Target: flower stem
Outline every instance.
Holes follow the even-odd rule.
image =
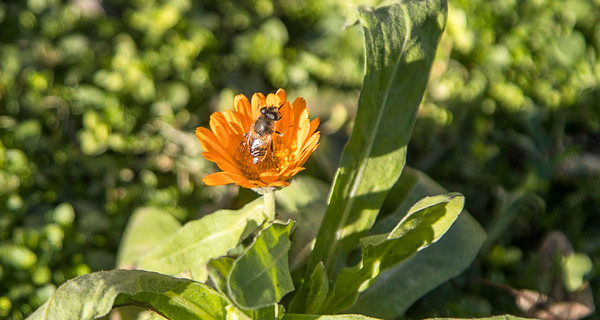
[[[263,195],[264,203],[264,212],[267,218],[267,222],[271,222],[275,220],[275,198],[274,196],[275,192],[275,188],[264,188],[266,189]]]

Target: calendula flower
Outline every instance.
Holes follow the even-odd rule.
[[[201,126],[196,129],[196,135],[204,149],[203,158],[216,163],[222,171],[210,174],[203,178],[203,182],[210,186],[234,183],[246,188],[283,187],[289,185],[288,180],[304,168],[302,167],[308,158],[318,146],[320,135],[316,130],[319,124],[319,119],[309,120],[309,115],[305,100],[299,97],[293,103],[287,102],[287,93],[281,88],[275,94],[271,93],[266,97],[261,93],[255,93],[250,103],[245,95],[236,95],[233,102],[235,110],[227,110],[223,112],[214,112],[210,118],[210,130]]]

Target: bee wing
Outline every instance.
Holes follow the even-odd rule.
[[[242,139],[238,145],[234,155],[234,158],[238,163],[244,159],[251,156],[251,151],[252,139],[250,134],[250,130],[243,135]]]

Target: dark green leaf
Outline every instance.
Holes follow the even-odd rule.
[[[363,254],[362,263],[352,268],[343,269],[336,280],[334,295],[326,310],[328,312],[338,312],[352,306],[356,301],[359,291],[364,291],[377,276],[382,272],[405,260],[420,250],[439,240],[453,224],[462,210],[464,203],[464,197],[456,193],[423,198],[413,206],[408,213],[392,231],[386,234],[374,235],[361,239],[362,250]]]
[[[320,311],[328,296],[329,288],[329,280],[328,282],[326,271],[322,263],[315,268],[315,269],[309,280],[309,293],[307,298],[306,309],[306,313],[317,313]]]
[[[485,318],[469,318],[469,320],[528,320],[531,318],[526,318],[518,317],[510,315],[504,315],[500,316],[497,316]],[[461,318],[432,318],[430,319],[425,319],[428,320],[464,320]]]
[[[235,260],[231,258],[227,257],[221,257],[223,258],[215,259],[211,260],[207,265],[209,275],[210,279],[218,291],[219,290],[222,294],[227,294],[227,281]]]
[[[376,280],[366,291],[361,293],[356,304],[343,312],[364,314],[388,319],[399,317],[419,298],[442,283],[454,277],[467,268],[475,258],[485,239],[485,233],[480,225],[467,212],[463,211],[458,219],[443,237],[437,242],[419,252],[404,262],[386,271],[382,272]],[[424,174],[413,169],[406,168],[399,182],[403,186],[398,186],[404,196],[397,196],[403,200],[396,211],[378,223],[373,229],[377,232],[389,232],[403,217],[405,212],[422,197],[446,192],[444,189]]]
[[[366,317],[368,316],[350,314],[346,315],[321,315],[299,314],[285,314],[282,320],[377,320],[376,318]]]
[[[289,235],[293,225],[291,221],[286,224],[273,223],[270,227],[262,231],[245,253],[234,262],[228,281],[229,295],[237,305],[245,309],[258,308],[277,303],[286,294],[294,289],[288,265],[288,251],[290,247]]]

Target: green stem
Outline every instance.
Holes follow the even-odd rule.
[[[275,220],[275,195],[274,197],[275,192],[275,188],[268,188],[263,195],[264,203],[264,212],[267,218],[267,222],[271,222]]]

